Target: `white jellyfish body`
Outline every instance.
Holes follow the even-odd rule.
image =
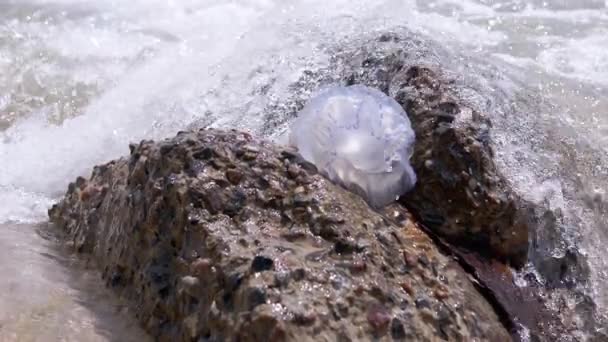
[[[333,181],[363,196],[369,204],[375,207],[385,206],[415,186],[416,176],[409,161],[413,151],[415,135],[406,113],[396,101],[377,90],[359,85],[346,87],[334,87],[322,92],[307,103],[291,127],[290,144],[296,147],[303,158],[316,165],[320,172]]]

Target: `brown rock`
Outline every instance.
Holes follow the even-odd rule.
[[[513,264],[518,267],[524,265],[527,259],[529,232],[532,216],[529,204],[514,192],[496,166],[490,131],[492,124],[488,118],[461,99],[451,87],[452,81],[435,69],[419,65],[410,55],[418,52],[404,49],[408,44],[397,35],[388,34],[392,39],[369,40],[363,47],[343,52],[336,62],[345,73],[342,77],[346,84],[363,84],[378,88],[396,99],[405,108],[416,134],[415,150],[411,161],[418,178],[416,188],[401,199],[401,203],[412,209],[426,226],[453,242]]]
[[[108,191],[92,192],[85,202],[79,195],[80,187],[72,186],[63,200],[50,210],[51,220],[64,230],[84,257],[94,260],[113,289],[130,304],[147,330],[159,341],[231,340],[252,341],[318,341],[386,339],[394,338],[414,341],[471,340],[503,341],[511,339],[493,309],[477,291],[459,265],[440,253],[431,240],[409,219],[403,224],[370,209],[361,198],[334,185],[270,144],[237,132],[202,130],[197,132],[181,132],[177,137],[157,143],[146,141],[132,147],[131,155],[94,169],[88,186],[106,187]],[[238,169],[242,176],[239,182],[221,181],[229,169]],[[438,298],[434,293],[443,281],[451,287]],[[190,167],[198,163],[197,171]]]

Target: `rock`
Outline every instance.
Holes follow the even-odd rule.
[[[418,181],[413,191],[401,198],[401,202],[413,211],[422,223],[452,242],[519,268],[528,261],[529,239],[532,228],[536,226],[530,204],[515,192],[496,165],[490,115],[466,98],[466,94],[476,91],[459,82],[459,77],[469,76],[449,74],[448,66],[437,63],[441,60],[436,54],[447,53],[428,39],[409,32],[387,33],[343,44],[329,52],[334,56],[328,68],[307,71],[293,86],[294,92],[292,99],[283,104],[267,108],[264,120],[267,126],[264,133],[269,134],[295,117],[315,90],[332,85],[364,85],[378,89],[397,100],[408,114],[416,136],[415,150],[411,159]]]
[[[367,319],[374,330],[381,332],[387,328],[392,317],[391,313],[384,307],[380,304],[373,304],[368,308]]]
[[[483,63],[471,68],[463,67],[452,51],[447,51],[412,33],[385,34],[352,44],[340,49],[331,68],[336,76],[330,83],[373,85],[396,99],[408,113],[417,137],[416,147],[412,160],[418,179],[417,188],[399,201],[412,211],[436,243],[441,238],[452,247],[441,246],[444,252],[452,254],[479,284],[480,290],[506,319],[524,326],[531,340],[581,341],[584,334],[591,340],[606,340],[606,318],[593,281],[593,263],[580,243],[588,222],[562,212],[548,203],[529,202],[516,192],[502,171],[506,165],[496,166],[513,159],[493,155],[495,147],[499,150],[505,136],[521,138],[535,133],[518,134],[518,128],[531,127],[540,121],[526,119],[513,111],[530,111],[531,118],[548,107],[536,107],[534,95],[528,98],[528,86],[522,85],[525,94],[494,92],[505,81],[518,81],[500,75],[500,71],[489,63]],[[576,155],[597,156],[592,148],[555,143],[553,135],[539,135],[540,142],[529,144],[532,149],[554,146],[548,150],[568,157],[543,177],[563,179],[562,185],[570,183],[572,187],[567,207],[576,213],[578,189],[588,185],[589,179],[572,180],[563,173],[563,169],[592,167],[593,163],[582,163]],[[513,117],[522,118],[524,122],[508,125]],[[515,272],[504,266],[505,262],[517,268],[524,267]],[[589,169],[579,174],[596,174]],[[514,130],[504,135],[504,129]],[[320,77],[320,84],[328,82]]]
[[[157,341],[235,340],[248,341],[404,339],[414,341],[455,340],[510,341],[511,336],[490,304],[478,292],[466,273],[453,259],[442,254],[406,211],[395,220],[387,214],[374,211],[359,197],[334,185],[301,163],[296,156],[243,133],[231,131],[201,130],[194,132],[182,132],[174,138],[158,142],[145,141],[131,147],[131,155],[95,168],[89,180],[79,180],[49,212],[52,222],[65,231],[83,257],[96,262],[109,286],[129,303],[144,326]],[[228,169],[239,170],[239,182],[227,180]],[[79,193],[86,187],[104,188],[106,191],[90,191],[84,200]]]
[[[344,53],[341,63],[347,64],[346,70],[354,70],[342,76],[347,84],[364,84],[377,87],[396,99],[408,114],[416,135],[415,149],[411,161],[419,180],[414,190],[402,198],[401,202],[413,210],[425,225],[453,242],[520,267],[526,263],[529,243],[529,231],[532,218],[529,204],[514,192],[496,166],[490,131],[492,124],[488,118],[460,98],[450,87],[450,80],[438,70],[412,63],[416,62],[403,47],[407,45],[396,35],[387,34],[379,39],[367,43],[357,50]]]
[[[577,330],[606,341],[606,321],[600,305],[589,298],[598,298],[593,287],[593,258],[588,259],[585,249],[577,247],[589,229],[574,215],[563,215],[548,202],[535,204],[531,215],[528,203],[513,192],[509,183],[494,164],[510,160],[493,155],[494,146],[499,150],[505,136],[523,138],[533,133],[516,127],[533,127],[541,121],[535,119],[541,112],[550,112],[552,107],[537,106],[537,99],[525,84],[517,93],[499,91],[506,82],[519,82],[497,69],[492,62],[463,65],[461,60],[478,60],[478,56],[473,56],[443,48],[427,38],[400,28],[396,33],[372,33],[367,37],[354,40],[350,37],[328,48],[327,54],[333,56],[329,67],[305,70],[301,78],[289,87],[290,98],[285,100],[283,90],[265,109],[261,134],[272,136],[286,128],[313,93],[326,86],[361,84],[377,88],[398,100],[409,113],[418,137],[424,137],[423,146],[415,151],[413,160],[421,182],[411,195],[401,199],[427,228],[425,232],[442,236],[456,249],[475,254],[477,259],[493,264],[509,263],[519,268],[528,257],[530,263],[516,273],[517,278],[538,278],[540,285],[524,286],[523,295],[511,295],[518,287],[493,267],[484,267],[442,246],[443,251],[453,256],[487,291],[482,291],[488,297],[504,298],[515,303],[500,301],[494,303],[505,307],[495,309],[513,315],[508,319],[523,321],[518,309],[536,317],[528,328],[532,340],[544,340],[560,334],[564,341],[577,341],[571,332]],[[578,156],[590,161],[599,156],[594,148],[555,142],[553,134],[537,134],[534,143],[527,142],[533,150],[545,150],[549,145],[551,153],[568,157],[558,158],[546,177],[562,179],[572,167],[582,170],[578,175],[595,174],[593,163],[581,163]],[[562,186],[571,183],[573,199],[585,193],[590,179],[579,177],[562,182]],[[301,161],[294,151],[286,149],[281,154],[308,172],[315,172],[316,166]],[[295,226],[281,236],[295,243],[305,235],[303,227]],[[601,205],[601,198],[590,198],[588,209],[606,214],[607,205]],[[544,303],[516,308],[528,296],[532,298],[549,298]],[[286,214],[290,220],[310,217],[303,207]],[[404,253],[410,268],[418,264],[418,256]],[[455,161],[451,151],[464,151],[462,161]],[[514,115],[516,111],[530,112],[528,116]],[[416,295],[405,281],[401,286]],[[561,322],[562,328],[556,328],[555,315]],[[330,234],[336,229],[330,228],[323,231]],[[456,149],[446,149],[452,142]],[[479,187],[486,190],[473,194]],[[444,294],[439,290],[435,295],[440,297]],[[519,121],[511,125],[514,116]],[[599,226],[605,226],[599,217]]]
[[[419,186],[403,200],[418,213],[425,224],[452,241],[507,261],[516,266],[523,266],[527,260],[530,215],[527,203],[513,192],[496,167],[489,135],[490,122],[472,109],[456,103],[447,90],[443,88],[435,73],[428,69],[412,67],[395,76],[403,88],[395,89],[396,95],[411,114],[419,139],[413,159],[414,168],[421,174]],[[470,113],[470,118],[459,118]],[[428,160],[433,161],[428,168]]]

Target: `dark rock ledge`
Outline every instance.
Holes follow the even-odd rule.
[[[90,179],[79,178],[71,184],[64,199],[49,211],[51,220],[65,231],[74,248],[99,266],[107,284],[128,302],[145,328],[159,341],[281,341],[285,340],[344,341],[354,340],[471,341],[510,341],[511,336],[491,305],[477,290],[467,273],[450,257],[442,254],[427,234],[421,231],[408,212],[398,205],[379,213],[369,208],[361,198],[334,185],[316,173],[314,166],[301,161],[293,151],[282,150],[245,133],[210,130],[179,133],[175,138],[157,142],[145,141],[131,147],[131,155],[95,168]]]

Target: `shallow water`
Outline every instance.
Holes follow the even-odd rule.
[[[606,202],[608,178],[608,48],[608,10],[605,0],[375,0],[299,0],[236,0],[232,1],[190,0],[99,0],[92,2],[73,0],[0,0],[0,247],[9,254],[0,256],[0,284],[11,296],[0,296],[0,339],[27,331],[27,338],[44,340],[112,338],[111,332],[121,330],[109,316],[115,306],[90,307],[104,291],[93,275],[83,280],[50,241],[36,233],[38,225],[46,221],[46,211],[77,175],[88,173],[92,165],[128,153],[128,142],[165,137],[193,125],[238,128],[273,137],[289,123],[287,110],[280,126],[269,131],[260,112],[294,95],[290,85],[304,75],[304,71],[327,67],[332,56],[330,47],[381,31],[406,29],[430,37],[445,49],[436,59],[464,79],[460,80],[478,91],[465,94],[491,115],[500,166],[516,188],[527,198],[562,214],[557,228],[565,241],[547,248],[547,253],[560,257],[571,246],[588,258],[591,269],[590,282],[579,285],[595,299],[603,313],[608,306],[608,259],[604,247],[608,241],[608,206]]]
[[[100,275],[73,258],[59,243],[50,227],[44,224],[34,225],[0,224],[0,283],[0,341],[6,342],[63,341],[91,341],[95,342],[114,341],[147,341],[148,337],[138,327],[134,319],[100,282]]]

